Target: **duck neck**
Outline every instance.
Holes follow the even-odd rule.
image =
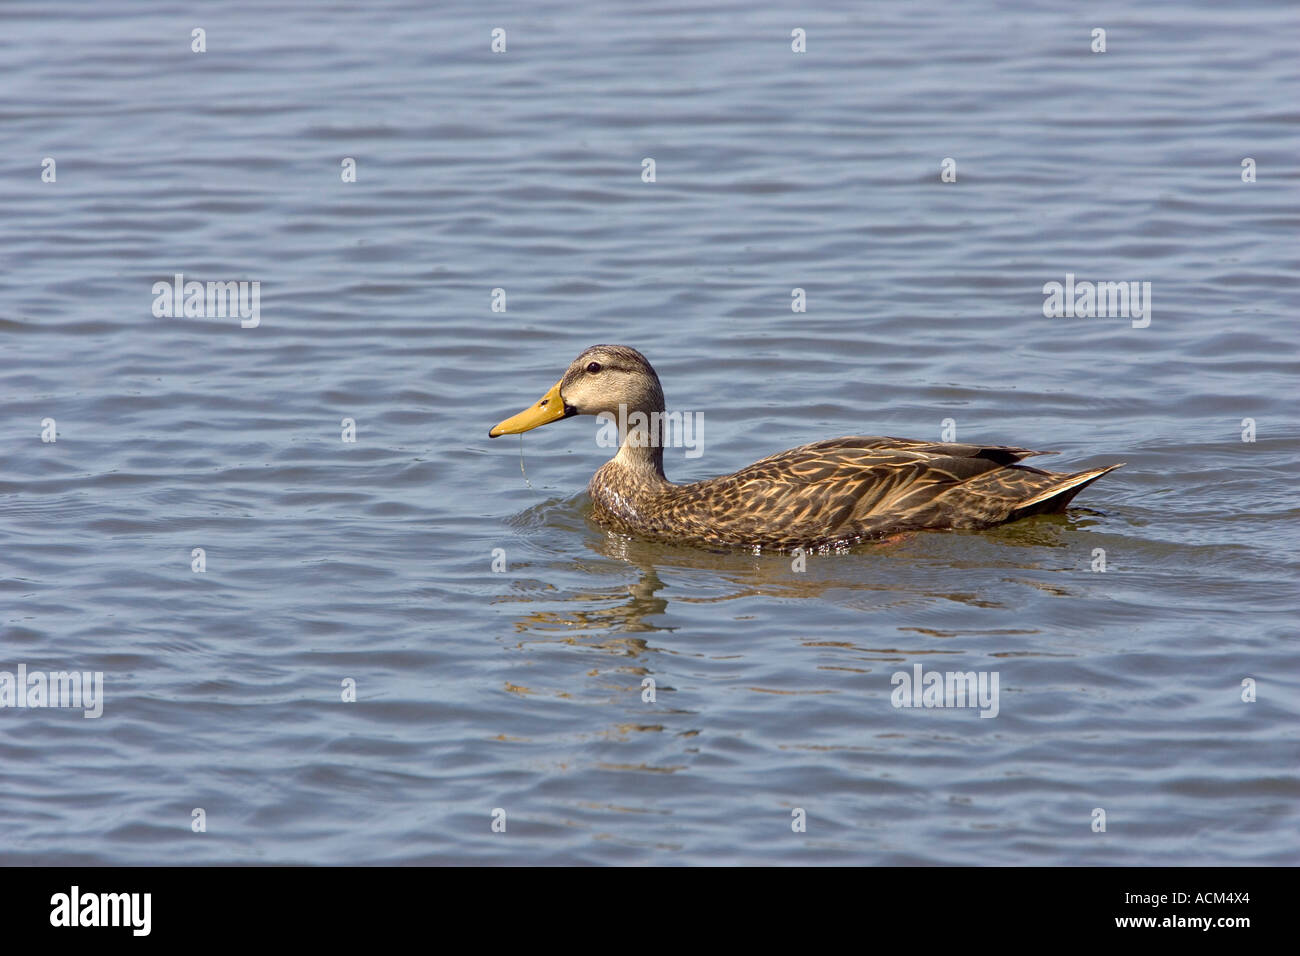
[[[662,408],[652,412],[634,411],[624,414],[621,407],[620,412],[619,431],[622,439],[618,451],[613,460],[621,467],[666,481],[663,464],[664,425]]]

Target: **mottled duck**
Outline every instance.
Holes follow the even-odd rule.
[[[588,487],[595,521],[610,530],[655,540],[718,548],[823,549],[906,531],[985,528],[1037,514],[1062,511],[1079,491],[1120,464],[1074,473],[1055,473],[1017,464],[1023,458],[1044,453],[1016,447],[914,441],[898,438],[853,436],[824,440],[778,453],[731,474],[687,484],[669,482],[663,468],[664,397],[657,374],[641,352],[626,346],[596,345],[580,353],[559,381],[536,404],[490,429],[489,437],[522,432],[573,415],[602,415],[620,423],[618,453],[594,473]]]

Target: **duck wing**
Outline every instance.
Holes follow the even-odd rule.
[[[675,488],[665,516],[668,522],[707,542],[731,546],[808,547],[854,540],[907,530],[988,527],[1017,517],[1065,507],[1057,496],[1076,491],[1110,469],[1066,475],[1015,464],[1040,452],[1016,447],[950,443],[927,443],[889,437],[850,436],[817,442],[773,455],[732,474]]]

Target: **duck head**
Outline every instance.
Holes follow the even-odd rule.
[[[597,345],[584,350],[571,364],[561,379],[534,405],[494,426],[488,433],[491,438],[527,431],[557,420],[578,415],[596,415],[607,413],[620,421],[637,410],[647,415],[664,410],[664,398],[657,374],[642,354],[633,348],[616,345]],[[620,420],[620,405],[624,415]]]

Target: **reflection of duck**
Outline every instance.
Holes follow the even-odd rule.
[[[1061,512],[1077,492],[1118,465],[1070,474],[1048,472],[1015,463],[1038,452],[1012,447],[922,442],[886,437],[843,437],[809,444],[770,456],[733,474],[683,485],[669,483],[663,469],[664,396],[656,373],[641,353],[626,346],[598,345],[585,350],[537,404],[491,428],[490,437],[522,432],[574,414],[609,414],[625,432],[618,453],[595,473],[589,485],[594,519],[610,529],[656,540],[709,546],[789,548],[837,545],[900,531],[932,529],[980,529],[1040,513]]]
[[[560,609],[530,611],[516,620],[515,627],[519,632],[556,632],[568,635],[577,632],[591,632],[604,635],[600,645],[606,649],[634,655],[646,650],[645,640],[616,636],[630,632],[648,632],[672,629],[659,627],[647,619],[663,614],[669,605],[667,599],[655,596],[664,585],[653,567],[641,566],[638,580],[634,584],[596,591],[586,590],[561,594],[549,592],[534,596],[513,596],[510,600],[547,603]]]

